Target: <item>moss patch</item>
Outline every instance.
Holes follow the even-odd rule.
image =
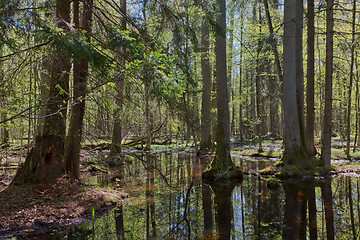
[[[270,177],[267,181],[267,188],[271,191],[275,191],[280,188],[281,184],[281,183],[278,179]]]
[[[217,170],[212,168],[205,170],[202,174],[202,178],[210,182],[217,181],[226,181],[230,180],[231,181],[238,180],[242,181],[243,177],[243,171],[238,167],[230,167],[228,171],[222,172],[217,171]]]

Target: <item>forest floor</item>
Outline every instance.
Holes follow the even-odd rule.
[[[99,216],[122,201],[127,198],[127,194],[119,190],[101,187],[94,185],[80,183],[79,181],[70,180],[67,176],[60,178],[55,182],[50,184],[15,185],[11,183],[15,170],[10,173],[4,174],[0,174],[0,239],[9,236],[22,236],[30,237],[34,235],[39,236],[39,234],[52,232],[55,234],[64,230],[69,226],[75,226],[80,227],[80,223],[89,223],[94,215]],[[82,175],[88,175],[95,170],[87,165],[82,165]],[[12,159],[12,164],[17,159]],[[87,231],[87,229],[81,229],[81,231]]]

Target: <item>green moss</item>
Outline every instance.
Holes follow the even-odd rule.
[[[211,182],[216,181],[238,180],[242,181],[243,175],[243,174],[242,170],[238,167],[231,167],[226,171],[222,171],[222,172],[217,168],[212,167],[207,169],[202,173],[202,178],[207,180]]]
[[[262,175],[272,175],[274,172],[272,168],[271,167],[271,166],[268,167],[263,169],[259,172],[261,176]]]
[[[272,178],[272,177],[268,179],[267,184],[267,188],[272,191],[276,191],[281,185],[281,183],[278,179],[274,178]]]

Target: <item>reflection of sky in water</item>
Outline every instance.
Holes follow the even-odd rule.
[[[210,219],[204,219],[204,210],[212,215],[214,225],[212,230],[215,237],[216,223],[214,201],[214,192],[208,198],[202,191],[201,178],[192,176],[199,176],[198,172],[205,168],[195,156],[183,154],[179,158],[177,153],[162,153],[157,155],[145,156],[133,158],[132,163],[124,167],[123,189],[135,197],[124,202],[122,215],[118,210],[113,210],[96,221],[94,235],[87,238],[92,239],[122,239],[122,234],[115,234],[123,231],[124,239],[187,239],[202,238],[204,234],[204,227]],[[324,203],[322,197],[321,182],[316,183],[296,181],[288,184],[287,193],[282,186],[276,192],[270,192],[267,188],[266,181],[257,176],[251,175],[245,175],[242,184],[234,187],[232,194],[233,220],[228,229],[231,233],[232,239],[283,239],[283,231],[286,227],[284,219],[290,222],[294,221],[295,226],[301,226],[301,205],[307,202],[306,196],[311,186],[315,187],[315,194],[317,229],[317,239],[326,238],[326,223]],[[359,216],[360,207],[359,196],[360,192],[358,178],[352,177],[339,176],[332,179],[332,194],[334,222],[333,223],[335,238],[352,239],[354,230],[356,235],[359,230]],[[270,163],[243,160],[243,167],[260,170]],[[208,210],[203,201],[206,196],[212,204]],[[293,207],[290,215],[286,213],[286,204]],[[309,227],[306,228],[306,238],[310,238]],[[123,227],[119,226],[119,219],[123,219]],[[309,216],[309,209],[306,214],[307,227]],[[301,232],[299,229],[295,229],[294,234]],[[240,159],[234,159],[238,164]]]

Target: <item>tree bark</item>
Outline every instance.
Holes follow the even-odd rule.
[[[321,156],[324,162],[325,169],[330,170],[331,168],[331,146],[332,124],[332,86],[333,64],[333,30],[334,26],[333,13],[333,0],[327,0],[327,6],[326,13],[327,17],[326,28],[326,63],[325,86],[325,104],[323,125],[322,142],[322,149]]]
[[[269,103],[270,101],[269,107],[270,123],[270,127],[271,137],[274,138],[278,138],[280,134],[279,133],[279,124],[278,107],[278,103],[279,103],[277,94],[278,90],[276,83],[275,76],[269,76],[268,80],[269,98]]]
[[[123,123],[121,117],[121,116],[123,109],[123,99],[124,83],[124,79],[122,76],[120,80],[115,83],[115,87],[117,95],[115,99],[116,108],[113,113],[114,121],[112,137],[111,149],[110,150],[109,157],[113,157],[119,155],[121,152],[122,131],[122,127]],[[126,15],[127,14],[127,10],[126,5],[127,4],[126,0],[121,0],[120,2],[120,6],[122,14]],[[121,30],[126,30],[127,28],[126,19],[124,16],[121,21]],[[125,52],[123,48],[121,50],[123,54],[121,55],[125,56]],[[123,58],[119,61],[122,61],[123,65],[125,64],[124,58]]]
[[[14,183],[18,184],[51,181],[56,179],[64,174],[63,162],[64,146],[66,113],[62,110],[67,107],[67,95],[61,91],[68,92],[68,88],[70,65],[69,57],[62,53],[53,51],[50,66],[50,79],[49,102],[45,109],[47,115],[45,119],[42,133],[36,137],[34,146],[30,151],[24,163],[19,169],[14,179]],[[70,25],[70,0],[56,0],[56,23],[57,27],[62,28],[65,33],[69,33],[68,23]]]
[[[233,78],[232,74],[233,68],[233,62],[234,48],[233,50],[234,42],[234,25],[235,21],[234,17],[235,13],[235,0],[232,0],[230,5],[230,25],[229,32],[228,59],[228,67],[227,65],[228,74],[227,72],[229,86],[230,90],[232,103],[231,108],[232,109],[231,114],[231,119],[230,134],[233,135],[235,134],[235,106],[234,102],[235,96],[235,89],[233,86]]]
[[[355,26],[356,20],[356,0],[353,0],[352,30],[351,51],[350,73],[349,81],[347,111],[347,121],[346,126],[347,124],[346,135],[347,139],[346,150],[345,152],[347,156],[347,158],[351,159],[350,152],[350,144],[351,124],[351,99],[353,83],[354,70],[354,66],[355,54],[354,55],[355,47],[355,34],[356,34],[355,30],[356,24]]]
[[[314,96],[314,81],[315,73],[314,66],[315,60],[314,56],[315,50],[315,30],[314,19],[315,15],[314,8],[314,0],[308,0],[308,21],[307,26],[308,24],[307,53],[307,81],[306,100],[307,104],[306,119],[305,141],[307,152],[310,157],[316,155],[317,152],[314,143],[314,125],[315,119]]]
[[[230,154],[230,130],[229,107],[229,101],[227,79],[226,54],[226,17],[225,0],[216,0],[220,8],[219,13],[217,19],[217,23],[218,31],[216,35],[216,41],[215,46],[216,50],[216,76],[217,96],[216,94],[217,102],[217,118],[216,141],[216,155],[212,167],[216,168],[220,172],[224,172],[230,169],[229,168],[234,166]]]
[[[201,134],[200,151],[207,151],[211,149],[211,85],[212,87],[211,78],[211,73],[209,55],[209,26],[207,21],[204,17],[202,24],[202,36],[201,40],[202,44],[201,69],[202,78],[203,82],[202,103],[201,116]]]
[[[275,57],[276,71],[278,75],[279,80],[282,84],[283,80],[283,76],[281,66],[280,59],[277,47],[275,41],[272,41],[271,44],[274,56]],[[267,0],[264,0],[264,4],[266,17],[270,35],[272,35],[274,38],[275,39],[273,27],[268,4]]]
[[[86,88],[88,73],[88,61],[84,59],[74,59],[74,63],[73,76],[74,82],[73,91],[75,98],[76,103],[71,110],[71,114],[69,130],[67,139],[64,159],[65,163],[65,168],[66,172],[71,174],[70,175],[78,180],[80,176],[80,152],[82,133],[83,124],[83,120],[85,112],[85,104]],[[93,0],[86,0],[84,2],[81,25],[82,30],[85,31],[86,37],[88,42],[90,42],[90,36],[92,20]],[[74,5],[78,7],[78,2],[74,0]],[[75,8],[74,9],[74,13],[76,13]]]
[[[240,29],[240,61],[239,66],[240,64],[239,77],[239,127],[239,132],[240,140],[242,143],[243,139],[243,124],[242,105],[242,100],[243,102],[242,93],[242,81],[243,73],[242,69],[243,61],[243,13],[241,10],[240,17],[241,24]]]
[[[303,109],[301,95],[300,93],[303,79],[301,77],[302,61],[299,60],[303,58],[297,55],[302,54],[302,43],[296,38],[303,38],[299,35],[302,28],[302,15],[297,12],[302,12],[302,1],[290,0],[285,0],[284,13],[284,66],[283,95],[284,123],[284,142],[285,148],[283,156],[283,159],[285,163],[290,165],[300,163],[304,166],[308,163],[306,151],[303,142],[303,135],[301,130],[303,122],[301,119],[302,115],[300,112]]]
[[[4,82],[4,76],[3,63],[4,62],[0,61],[0,83],[2,83],[1,86],[0,92],[1,106],[0,104],[1,110],[1,120],[5,120],[7,117],[7,113],[6,98],[7,100],[6,88]],[[0,133],[0,144],[4,144],[6,145],[9,139],[9,132],[7,126],[7,124],[5,124],[1,126]],[[3,54],[3,50],[1,46],[0,47],[0,58]]]
[[[262,92],[261,79],[261,75],[264,74],[264,64],[261,64],[261,65],[257,67],[256,86],[256,111],[257,115],[256,124],[258,139],[259,144],[258,148],[258,152],[260,153],[263,152],[262,143],[262,128],[265,126],[262,126],[263,112],[262,97],[261,90]]]

